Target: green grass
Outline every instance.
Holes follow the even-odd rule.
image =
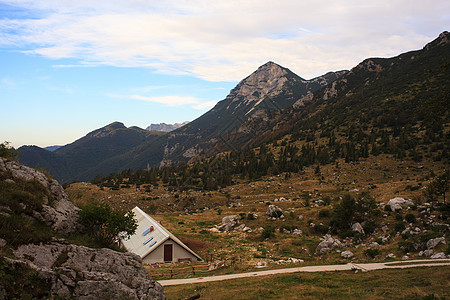
[[[427,268],[417,268],[401,270],[382,270],[365,273],[343,272],[309,273],[300,273],[285,275],[277,275],[254,278],[246,278],[216,282],[187,285],[171,286],[163,288],[168,299],[181,299],[199,293],[202,299],[422,299],[428,296],[441,297],[450,297],[449,285],[450,287],[450,267],[429,267]]]

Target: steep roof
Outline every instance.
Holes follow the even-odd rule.
[[[122,240],[123,245],[127,248],[127,250],[136,254],[143,258],[157,248],[163,243],[170,238],[171,239],[182,247],[200,260],[202,260],[200,256],[198,255],[188,247],[159,223],[148,215],[137,206],[132,211],[134,212],[138,225],[138,227],[134,235],[127,239]]]

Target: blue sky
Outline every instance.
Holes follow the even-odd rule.
[[[350,69],[366,57],[390,57],[409,50],[419,49],[450,27],[450,1],[417,1],[395,0],[384,1],[252,0],[243,1],[167,0],[88,1],[84,0],[0,0],[0,99],[2,115],[0,119],[0,142],[9,141],[16,147],[33,144],[38,146],[61,145],[69,143],[96,129],[115,121],[123,122],[127,126],[147,127],[150,123],[191,121],[210,109],[217,101],[222,100],[237,83],[270,59],[288,68],[303,78],[309,79],[332,70]]]

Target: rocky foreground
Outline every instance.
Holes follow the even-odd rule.
[[[10,245],[15,242],[1,235],[0,240],[0,257],[7,265],[7,270],[18,270],[29,269],[37,271],[37,275],[43,286],[51,287],[47,294],[51,297],[56,296],[65,298],[88,299],[165,299],[162,286],[158,283],[150,279],[148,273],[143,266],[140,257],[130,253],[123,253],[107,249],[95,249],[69,244],[62,238],[53,237],[51,242],[36,244]],[[48,190],[48,196],[43,197],[41,207],[30,210],[26,202],[19,203],[23,210],[20,217],[29,219],[33,218],[51,227],[53,231],[63,236],[80,230],[80,226],[77,221],[79,209],[70,201],[57,181],[49,178],[44,174],[34,169],[0,158],[0,179],[3,185],[18,185],[27,181],[37,182]],[[10,299],[16,291],[11,291],[11,287],[0,281],[0,299]],[[15,209],[2,203],[0,207],[0,217],[5,219],[14,217]],[[16,274],[5,274],[10,277]]]

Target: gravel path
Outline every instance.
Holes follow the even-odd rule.
[[[450,266],[450,259],[446,259],[434,260],[428,259],[426,260],[416,260],[398,261],[378,263],[350,263],[339,265],[330,265],[312,266],[289,268],[269,270],[244,273],[213,276],[183,279],[177,279],[163,280],[157,281],[163,286],[178,285],[218,281],[248,277],[293,273],[300,272],[318,272],[335,271],[356,270],[360,270],[363,272],[382,269],[387,269],[419,267],[444,266]]]

